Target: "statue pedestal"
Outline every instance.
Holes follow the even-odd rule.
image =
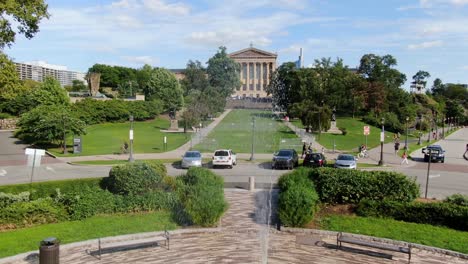
[[[331,125],[330,129],[325,133],[338,134],[342,134],[342,131],[338,129],[336,125],[336,121],[331,121]]]
[[[169,120],[171,121],[170,128],[168,130],[174,131],[178,131],[179,129],[178,124],[178,120],[174,119]]]

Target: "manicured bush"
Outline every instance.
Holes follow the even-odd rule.
[[[102,178],[90,178],[86,179],[80,179],[66,180],[43,182],[38,182],[30,184],[20,184],[12,185],[0,186],[0,192],[8,193],[13,194],[18,194],[26,191],[31,193],[30,199],[33,200],[39,198],[51,197],[56,194],[56,190],[59,189],[63,193],[74,191],[74,192],[94,186],[98,186]]]
[[[166,167],[161,161],[155,160],[148,160],[144,162],[147,164],[156,171],[157,174],[163,177],[167,175],[167,171]]]
[[[283,225],[296,227],[297,226],[302,226],[310,222],[313,218],[316,211],[317,203],[319,199],[315,189],[299,185],[291,186],[285,191],[280,193],[279,200],[279,217]]]
[[[62,193],[58,190],[54,198],[56,202],[62,204],[66,210],[71,220],[78,220],[87,218],[93,216],[97,214],[108,213],[113,213],[115,209],[114,195],[108,191],[100,189],[99,186],[89,187],[79,190],[71,191],[67,193]]]
[[[163,188],[162,179],[163,175],[158,174],[152,167],[145,163],[138,162],[122,165],[113,166],[109,173],[109,177],[103,179],[101,186],[115,194],[128,195],[140,195]]]
[[[309,175],[315,185],[320,198],[323,202],[336,204],[351,203],[356,203],[365,198],[373,200],[379,200],[386,199],[398,201],[412,201],[419,196],[419,188],[415,181],[408,178],[404,175],[399,173],[382,171],[341,170],[330,168],[320,168],[311,170]]]
[[[30,199],[30,193],[28,192],[24,192],[17,194],[12,194],[0,192],[0,208],[5,207],[17,202],[28,202]]]
[[[362,200],[355,211],[359,216],[386,217],[408,222],[421,223],[447,227],[463,231],[468,231],[468,207],[454,204],[439,202],[430,203],[412,202],[410,203],[387,200],[376,201],[368,200]]]
[[[139,195],[114,195],[114,203],[115,212],[121,212],[123,213],[130,212],[155,211],[160,210],[170,210],[174,207],[177,202],[177,197],[174,193],[161,191],[154,191]]]
[[[312,220],[317,207],[317,203],[319,199],[312,182],[307,176],[311,169],[299,168],[298,170],[284,175],[278,180],[278,184],[281,190],[279,197],[279,202],[278,207],[280,220],[283,225],[290,226],[302,226],[308,223]]]
[[[11,228],[29,226],[38,224],[55,223],[68,218],[66,210],[51,199],[53,198],[42,198],[32,201],[13,203],[6,207],[0,207],[0,225],[5,226],[5,225]]]
[[[177,192],[180,202],[180,206],[175,206],[176,218],[179,220],[186,220],[197,225],[204,226],[212,226],[217,223],[227,208],[227,203],[224,197],[224,179],[205,168],[190,168],[186,174],[177,178]]]
[[[452,194],[454,195],[448,196],[445,200],[444,198],[444,202],[452,204],[464,206],[468,206],[468,195],[456,194]]]

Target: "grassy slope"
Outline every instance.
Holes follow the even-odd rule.
[[[187,142],[190,138],[191,134],[177,133],[164,133],[159,130],[169,128],[170,124],[168,120],[159,119],[143,122],[134,122],[134,153],[157,153],[164,152],[163,139],[165,135],[167,138],[167,150],[172,150],[177,148]],[[87,127],[87,134],[82,136],[83,147],[83,151],[80,155],[94,155],[120,153],[122,145],[126,140],[129,144],[129,133],[130,125],[128,121],[125,123],[107,123],[94,125]],[[48,150],[62,157],[61,149],[56,148]],[[69,154],[66,156],[74,156],[78,154]]]
[[[0,232],[0,258],[38,249],[38,245],[41,240],[48,237],[57,237],[63,244],[103,237],[143,232],[158,231],[166,229],[171,230],[176,228],[176,224],[173,223],[169,212],[154,212],[143,214],[133,214],[106,216],[95,216],[85,220],[65,222],[54,224],[49,224],[33,227],[9,231]]]
[[[252,117],[255,116],[255,142],[254,149],[255,153],[272,153],[276,151],[280,148],[292,148],[301,149],[300,139],[288,128],[280,121],[273,120],[269,116],[270,112],[257,110],[241,110],[232,110],[205,139],[203,142],[195,146],[194,149],[204,152],[211,152],[216,149],[225,148],[229,148],[239,153],[250,153],[252,144]]]
[[[464,253],[468,253],[468,232],[464,232],[442,227],[438,227],[430,225],[424,224],[409,223],[388,219],[367,217],[345,216],[332,215],[324,218],[321,222],[322,229],[347,232],[385,238],[410,242],[452,250]]]

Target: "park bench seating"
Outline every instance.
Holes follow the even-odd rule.
[[[381,243],[372,241],[367,241],[343,235],[341,231],[337,235],[337,247],[341,249],[341,243],[347,243],[362,246],[385,250],[397,252],[404,253],[409,255],[408,262],[409,264],[411,260],[411,245],[408,245],[408,247],[405,247]]]
[[[151,237],[143,239],[123,241],[115,241],[117,242],[107,241],[102,239],[98,239],[98,249],[89,253],[92,255],[98,255],[100,260],[102,254],[113,252],[121,250],[127,250],[140,248],[149,247],[153,246],[160,245],[160,242],[164,241],[164,245],[169,251],[169,243],[170,237],[168,231],[164,231],[163,235]]]

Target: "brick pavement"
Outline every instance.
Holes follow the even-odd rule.
[[[61,263],[79,264],[92,263],[108,264],[113,263],[227,263],[287,263],[354,263],[359,264],[382,263],[407,263],[408,259],[406,254],[363,248],[353,245],[345,246],[343,250],[336,250],[334,246],[336,241],[333,235],[298,233],[279,231],[266,225],[270,218],[274,220],[275,216],[269,216],[268,203],[272,201],[273,207],[276,202],[277,193],[273,191],[272,199],[269,201],[269,192],[264,190],[251,193],[247,191],[230,189],[224,192],[229,203],[229,209],[221,221],[219,231],[215,231],[199,233],[185,233],[172,235],[170,250],[160,247],[146,248],[115,252],[103,255],[101,260],[87,254],[85,250],[96,250],[97,242],[92,245],[81,244],[62,246],[61,251]],[[411,263],[429,263],[433,264],[444,263],[468,263],[467,259],[462,259],[415,248]],[[0,261],[0,263],[38,263],[37,253],[26,260],[9,262]]]

